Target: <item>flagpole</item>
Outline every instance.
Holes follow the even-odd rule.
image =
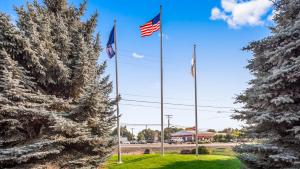
[[[163,25],[162,22],[162,5],[160,5],[160,67],[161,71],[160,69],[161,83],[161,155],[164,156],[164,128],[163,124],[164,120],[163,118],[164,116],[164,112],[163,103],[164,105],[163,98],[163,42],[162,25]]]
[[[194,82],[195,98],[195,131],[196,129],[195,134],[196,150],[196,155],[198,155],[198,116],[197,101],[197,69],[196,54],[196,46],[194,43],[194,66],[195,70],[194,75]]]
[[[118,141],[118,163],[122,163],[121,151],[120,134],[120,121],[119,104],[119,98],[120,100],[119,96],[118,81],[118,56],[117,43],[117,39],[116,22],[116,18],[114,21],[114,36],[115,52],[115,71],[116,75],[115,73],[116,79],[116,95],[117,103],[116,101],[117,111],[117,125]]]

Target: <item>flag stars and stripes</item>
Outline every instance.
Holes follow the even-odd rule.
[[[141,26],[140,27],[141,35],[142,37],[149,36],[150,36],[155,32],[159,30],[160,30],[160,14],[157,15],[157,16],[152,19],[152,20]]]

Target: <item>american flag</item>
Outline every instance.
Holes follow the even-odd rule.
[[[145,24],[141,26],[140,27],[141,35],[142,37],[147,36],[151,36],[153,32],[155,32],[159,30],[160,28],[160,14],[159,14],[151,20]]]

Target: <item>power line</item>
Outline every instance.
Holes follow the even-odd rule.
[[[132,102],[143,103],[158,104],[160,104],[160,102],[154,101],[141,100],[129,99],[121,99],[124,101]],[[180,106],[192,107],[196,106],[191,104],[187,104],[173,103],[167,102],[163,104],[167,105]],[[227,109],[235,109],[234,107],[220,106],[211,106],[207,105],[205,106],[197,106],[199,107],[212,108]]]
[[[160,97],[156,96],[145,95],[133,94],[125,93],[121,93],[121,95],[130,96],[144,98],[153,98],[157,99]],[[190,98],[186,98],[178,97],[179,98],[171,97],[165,97],[165,99],[170,100],[194,100]],[[212,99],[211,100],[205,99],[201,99],[199,100],[206,101],[214,101],[214,102],[218,100]]]
[[[132,94],[122,93],[122,95],[132,96],[141,97],[154,98],[158,98],[160,97],[152,96],[142,95]]]
[[[160,107],[158,106],[143,105],[141,104],[131,104],[121,103],[121,105],[126,106],[139,107],[154,108],[160,109]],[[199,111],[212,112],[222,113],[226,113],[230,114],[234,112],[226,111],[222,111],[212,110],[198,109]],[[194,111],[194,109],[181,108],[177,108],[165,107],[165,109],[178,110],[190,111]]]
[[[120,125],[125,126],[146,126],[146,130],[148,127],[149,126],[159,126],[162,124],[158,124],[152,123],[153,124],[149,123],[123,123]],[[175,124],[170,124],[171,127],[184,128],[189,128],[192,126],[186,126]],[[207,128],[200,128],[203,129],[209,129]],[[164,124],[165,127],[167,124]]]
[[[135,123],[131,124],[127,123],[122,123],[123,126],[146,126],[144,125],[153,126],[159,126],[162,124],[155,124],[141,123]],[[166,124],[165,123],[165,125],[166,125]]]
[[[132,94],[122,93],[122,95],[133,96],[138,97],[153,98],[160,98],[155,96],[142,95]],[[168,99],[181,100],[191,100],[193,99],[185,98],[177,98],[167,97],[164,99]]]
[[[123,93],[122,94],[122,95],[129,96],[137,97],[146,98],[153,98],[157,99],[160,97],[156,96],[142,95],[135,94]],[[192,99],[188,98],[184,98],[178,97],[180,98],[170,97],[165,97],[165,99],[174,100],[194,100]],[[208,100],[211,101],[216,101],[214,100]]]

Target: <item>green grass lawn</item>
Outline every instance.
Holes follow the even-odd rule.
[[[123,164],[116,164],[117,156],[114,156],[109,160],[104,168],[107,169],[239,169],[241,164],[239,160],[235,156],[213,155],[199,155],[198,157],[194,155],[167,154],[163,157],[157,154],[152,154],[148,155],[124,155],[122,159],[123,159]]]

